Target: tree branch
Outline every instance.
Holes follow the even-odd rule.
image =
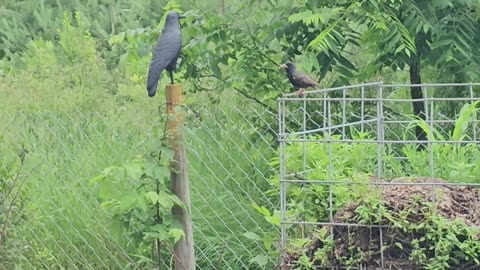
[[[268,105],[261,101],[255,97],[249,95],[243,91],[235,87],[234,86],[234,90],[235,90],[241,94],[245,97],[256,102],[257,103],[261,105],[265,108],[266,108],[275,113],[278,113],[276,109],[272,108]]]

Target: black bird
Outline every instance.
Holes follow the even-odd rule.
[[[284,68],[287,72],[287,76],[290,82],[294,87],[297,91],[295,92],[300,95],[301,95],[305,88],[311,87],[316,88],[317,88],[318,84],[312,79],[307,75],[301,71],[296,69],[296,67],[293,63],[289,62],[288,63],[280,65],[280,67]]]
[[[159,37],[155,48],[154,49],[148,72],[147,86],[148,96],[153,97],[157,91],[158,82],[163,70],[167,70],[169,74],[171,84],[174,84],[173,72],[176,68],[176,65],[181,49],[182,40],[181,33],[180,19],[185,17],[180,15],[176,11],[171,11],[166,18],[164,29]]]

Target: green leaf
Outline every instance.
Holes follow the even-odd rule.
[[[464,137],[465,132],[468,127],[469,123],[473,120],[472,117],[477,110],[476,107],[480,101],[475,101],[474,103],[470,104],[464,104],[462,108],[456,121],[454,130],[451,139],[455,141],[459,141],[463,139]]]
[[[252,203],[252,205],[254,208],[255,209],[261,214],[265,216],[269,216],[268,217],[271,215],[269,210],[266,208],[262,206],[257,205],[256,203]]]
[[[263,255],[258,255],[248,261],[251,263],[255,263],[262,267],[268,264],[269,258],[267,256]]]
[[[273,242],[274,241],[273,237],[269,234],[265,234],[263,238],[263,243],[266,249],[269,250],[272,248]]]
[[[222,78],[222,74],[220,69],[218,65],[218,63],[211,63],[210,66],[213,74],[216,78],[220,79]]]
[[[258,241],[262,240],[262,238],[258,235],[253,232],[247,232],[243,234],[242,235],[251,240]]]
[[[405,48],[405,54],[409,57],[411,57],[411,53],[409,49]],[[403,68],[402,69],[403,71]]]
[[[137,162],[133,162],[124,167],[125,168],[126,176],[131,178],[138,179],[141,177],[142,173],[142,166]]]
[[[129,194],[131,195],[127,195],[122,198],[119,203],[118,209],[120,212],[124,212],[134,207],[137,199],[138,194]]]
[[[169,230],[169,236],[173,238],[175,243],[179,241],[181,238],[185,236],[184,230],[176,228],[173,228]]]
[[[116,219],[111,219],[111,220],[108,225],[108,230],[116,236],[120,237],[124,231],[123,220],[114,218]]]
[[[157,179],[168,179],[170,176],[170,172],[169,168],[165,166],[158,165],[153,168],[153,177]]]
[[[338,20],[333,23],[327,28],[323,31],[313,40],[308,44],[308,47],[313,49],[317,51],[320,51],[332,48],[332,46],[327,42],[330,37],[331,40],[332,36],[332,32],[339,22],[341,20]]]
[[[153,191],[149,191],[151,192],[147,192],[146,195],[147,199],[148,199],[154,204],[156,204],[158,201],[158,197],[159,197],[157,193]]]
[[[103,183],[102,181],[99,187],[98,194],[98,195],[102,201],[103,200],[111,199],[112,195],[114,194],[113,191],[116,187],[115,186],[112,182],[108,181],[104,181]]]
[[[96,176],[88,180],[88,184],[91,185],[93,185],[99,182],[100,182],[105,179],[105,176],[103,175],[99,175],[97,176]]]
[[[151,227],[152,231],[144,233],[144,240],[155,239],[162,241],[168,240],[169,236],[169,232],[167,232],[166,228],[162,225],[156,225]]]
[[[125,32],[121,32],[121,33],[114,35],[109,38],[108,43],[110,46],[118,44],[124,41],[125,37]]]
[[[102,206],[100,207],[107,208],[111,207],[116,204],[116,201],[114,200],[107,200],[103,201],[100,205]]]
[[[280,216],[280,211],[276,210],[274,210],[274,214],[273,215],[268,217],[266,215],[265,219],[270,223],[276,226],[280,226],[281,221]]]
[[[159,204],[163,207],[168,209],[172,208],[174,204],[171,198],[170,194],[169,194],[164,191],[160,191],[158,195],[158,196],[157,200]]]
[[[288,22],[293,23],[301,21],[303,22],[305,19],[306,18],[310,18],[313,16],[313,12],[311,10],[307,10],[305,11],[291,15],[288,18]]]
[[[400,44],[395,51],[394,54],[396,54],[404,50],[405,49],[405,45],[404,44]],[[406,52],[409,50],[405,50]]]
[[[146,197],[142,196],[138,196],[137,199],[136,203],[136,207],[140,209],[140,210],[145,212],[149,210],[150,204],[148,202]]]
[[[169,195],[170,200],[176,204],[177,205],[183,208],[185,207],[185,203],[184,205],[183,201],[179,200],[181,199],[176,196],[177,195],[170,194]]]

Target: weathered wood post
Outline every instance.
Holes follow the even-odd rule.
[[[195,262],[194,247],[190,203],[189,181],[187,171],[187,162],[183,131],[184,117],[182,110],[176,107],[183,104],[182,88],[180,84],[171,84],[166,86],[167,121],[166,126],[167,137],[170,144],[174,151],[174,159],[171,165],[172,169],[171,176],[171,191],[185,204],[186,208],[175,206],[172,211],[173,214],[182,224],[185,236],[177,242],[174,248],[175,256],[175,270],[195,270]]]

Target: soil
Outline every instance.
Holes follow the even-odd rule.
[[[387,182],[395,182],[436,183],[436,185],[382,185],[379,190],[388,214],[397,217],[402,216],[410,224],[424,222],[431,215],[433,206],[438,214],[447,219],[452,221],[459,217],[467,226],[480,227],[480,192],[479,187],[453,186],[440,179],[432,179],[428,177],[412,178],[404,177],[393,179]],[[391,269],[412,270],[423,269],[409,260],[413,247],[411,243],[413,239],[419,239],[425,235],[422,229],[407,233],[398,226],[394,226],[393,222],[387,218],[381,218],[376,227],[342,226],[327,226],[328,231],[333,230],[334,247],[333,252],[329,257],[330,266],[324,268],[320,267],[316,269],[347,269],[339,258],[362,254],[361,265],[357,265],[358,269]],[[338,223],[359,224],[357,210],[361,203],[352,203],[346,205],[335,214],[333,222]],[[308,247],[307,256],[313,258],[313,254],[324,245],[320,239],[313,239],[312,244]],[[478,265],[469,262],[464,264],[459,268],[451,269],[480,269]],[[294,262],[298,258],[298,254],[290,256],[290,262]],[[385,251],[381,255],[380,248],[382,242]]]

